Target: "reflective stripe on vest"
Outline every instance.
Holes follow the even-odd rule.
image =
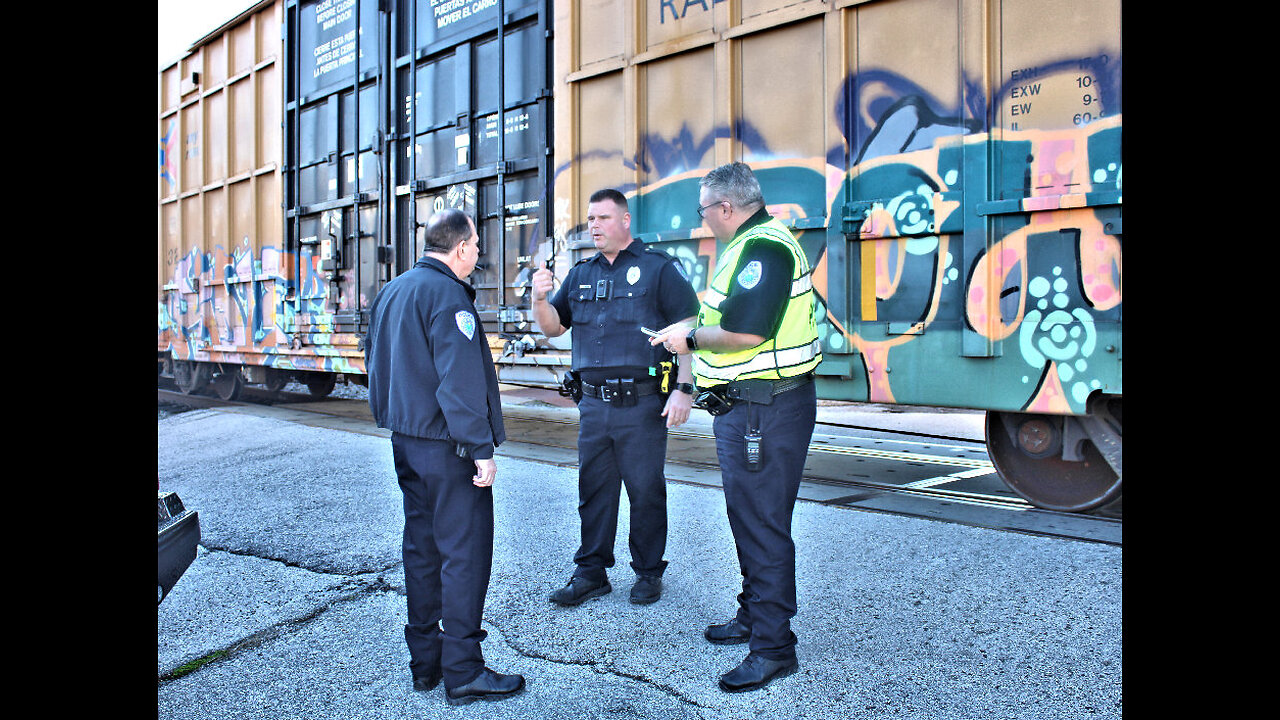
[[[816,358],[821,360],[821,348],[819,339],[814,339],[811,343],[797,348],[790,348],[760,353],[750,360],[744,363],[718,368],[705,363],[695,365],[695,373],[699,381],[699,387],[710,387],[737,379],[754,378],[777,379],[807,372],[807,369],[800,372],[771,377],[755,373],[774,370],[776,365],[784,366],[803,366]],[[703,383],[703,379],[715,381]]]
[[[721,317],[719,309],[727,295],[742,251],[751,240],[766,239],[783,244],[791,253],[794,261],[791,293],[777,336],[755,347],[736,352],[718,353],[700,350],[693,354],[695,379],[700,387],[713,387],[732,380],[747,379],[780,379],[810,372],[821,360],[821,348],[813,314],[814,300],[811,273],[807,258],[799,244],[780,222],[773,218],[752,228],[731,243],[717,263],[717,270],[704,295],[698,325],[718,325]]]

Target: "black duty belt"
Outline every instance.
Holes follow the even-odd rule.
[[[620,402],[624,404],[632,404],[635,398],[659,392],[660,386],[659,380],[611,379],[600,385],[592,385],[585,382],[581,383],[582,394],[608,402]]]
[[[748,380],[732,381],[728,383],[724,395],[730,400],[741,400],[764,404],[770,404],[772,397],[812,382],[812,373],[807,373],[803,375],[777,380]]]
[[[706,410],[715,417],[729,412],[738,402],[747,402],[766,405],[771,404],[774,396],[803,386],[813,381],[812,373],[778,380],[750,380],[732,381],[725,385],[701,391],[694,398],[694,406]]]

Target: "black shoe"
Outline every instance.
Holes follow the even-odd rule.
[[[506,675],[497,673],[485,667],[477,678],[465,685],[452,689],[446,689],[445,698],[448,704],[453,706],[464,705],[477,700],[491,701],[504,699],[520,692],[524,686],[524,677],[518,674]]]
[[[740,644],[748,641],[750,637],[750,629],[742,625],[736,617],[726,623],[709,625],[704,632],[704,636],[710,643],[722,645]]]
[[[763,687],[775,678],[785,677],[795,672],[798,668],[798,660],[794,657],[784,660],[772,660],[750,653],[738,666],[721,676],[718,687],[724,692],[741,692],[752,691]]]
[[[578,576],[573,576],[566,586],[552,593],[549,598],[552,602],[564,606],[576,606],[589,599],[607,594],[613,590],[607,579],[600,581],[594,581]]]
[[[662,580],[660,576],[639,576],[630,593],[630,602],[634,604],[650,604],[660,599],[662,590]]]
[[[413,686],[414,690],[424,692],[433,690],[439,683],[442,678],[442,673],[439,669],[424,676],[414,676],[413,681]]]

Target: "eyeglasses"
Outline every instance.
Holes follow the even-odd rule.
[[[697,213],[700,218],[705,218],[704,211],[707,208],[717,205],[724,204],[730,201],[726,201],[722,200],[720,201],[714,202],[705,206],[697,207]]]

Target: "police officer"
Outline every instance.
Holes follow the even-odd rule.
[[[787,228],[767,213],[758,181],[747,165],[736,162],[713,169],[701,181],[698,213],[719,241],[726,243],[702,303],[696,328],[682,323],[664,329],[652,341],[682,355],[692,353],[700,406],[711,410],[728,516],[743,579],[735,618],[706,628],[705,639],[716,644],[748,643],[749,653],[740,664],[720,677],[719,686],[725,692],[751,691],[798,668],[790,618],[796,614],[795,551],[791,535],[792,514],[816,417],[816,395],[811,373],[821,359],[809,265],[804,252]]]
[[[480,644],[487,634],[480,626],[490,577],[494,525],[492,487],[496,474],[495,449],[505,438],[497,381],[487,340],[474,305],[475,290],[465,281],[479,258],[478,239],[473,221],[459,210],[447,209],[434,215],[425,227],[426,254],[411,269],[389,282],[374,299],[365,347],[371,411],[379,427],[390,429],[394,464],[403,495],[405,519],[403,547],[408,613],[405,637],[410,653],[414,689],[427,691],[444,679],[446,701],[452,705],[511,696],[524,688],[523,676],[497,674],[485,666]]]
[[[612,592],[606,570],[613,566],[621,483],[625,483],[630,503],[629,547],[636,576],[629,602],[648,605],[661,597],[667,529],[666,487],[663,469],[668,428],[685,423],[692,405],[692,373],[688,361],[677,366],[670,352],[652,347],[641,328],[665,327],[677,321],[692,321],[699,305],[697,297],[678,260],[631,237],[627,199],[614,189],[596,191],[589,199],[587,223],[598,253],[577,263],[568,273],[560,290],[548,301],[554,278],[544,266],[534,274],[532,288],[534,316],[542,333],[553,338],[572,328],[571,382],[580,413],[579,436],[579,510],[582,540],[574,558],[575,570],[566,586],[550,594],[550,601],[567,607]]]

